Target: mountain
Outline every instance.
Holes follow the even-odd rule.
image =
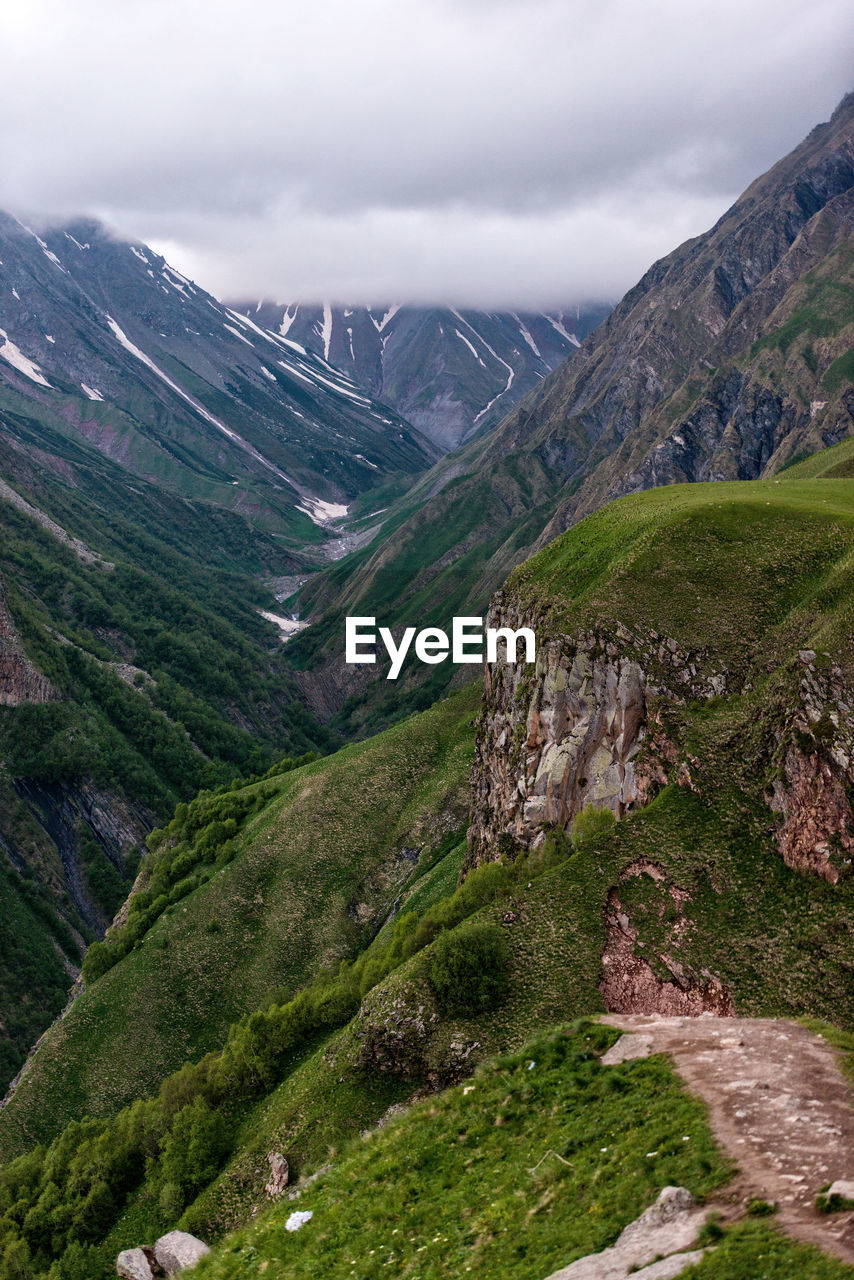
[[[347,307],[330,305],[285,305],[262,301],[254,304],[234,303],[235,309],[270,330],[296,341],[349,375],[355,383],[389,405],[444,452],[455,449],[469,437],[492,428],[530,390],[579,346],[581,340],[607,316],[609,307],[593,305],[549,312],[491,312],[441,307],[428,308],[402,305]]]
[[[376,615],[388,626],[446,622],[451,613],[478,613],[513,565],[582,516],[616,497],[661,483],[763,477],[850,434],[854,415],[854,103],[852,95],[794,151],[754,183],[710,231],[681,246],[649,270],[573,357],[541,382],[495,429],[441,460],[389,512],[374,542],[303,588],[300,608],[318,624],[300,636],[290,657],[304,670],[301,680],[318,713],[347,725],[348,731],[383,723],[390,709],[385,682],[371,684],[365,670],[342,670],[343,614]],[[435,690],[451,673],[435,667],[430,679]]]
[[[772,480],[667,487],[617,500],[575,526],[513,572],[492,605],[493,621],[535,626],[540,655],[533,669],[500,661],[485,670],[482,702],[475,687],[329,758],[192,801],[155,835],[127,910],[87,962],[85,990],[37,1048],[0,1116],[4,1250],[35,1277],[97,1280],[114,1272],[116,1254],[179,1226],[215,1244],[199,1273],[226,1277],[253,1269],[346,1277],[364,1254],[366,1275],[416,1256],[420,1275],[463,1271],[534,1278],[610,1244],[667,1186],[682,1185],[722,1214],[707,1261],[714,1277],[756,1273],[755,1259],[773,1252],[776,1275],[846,1280],[851,1272],[751,1218],[768,1211],[769,1186],[733,1176],[736,1156],[664,1056],[628,1061],[604,1053],[617,1037],[590,1015],[695,1015],[718,1061],[732,1047],[738,1088],[746,1085],[743,1046],[756,1018],[812,1018],[845,1049],[853,1048],[851,813],[854,496],[848,479],[811,478],[807,462]],[[816,1218],[811,1203],[827,1180],[809,1161],[837,1140],[809,1121],[788,1144],[809,1221],[827,1222],[820,1241],[848,1258],[844,1222]],[[809,1116],[809,1080],[796,1062],[799,1102],[769,1085],[782,1113]],[[833,1097],[847,1094],[829,1053]],[[784,1059],[805,1028],[788,1025]],[[314,1215],[294,1234],[294,1209]],[[283,1197],[283,1169],[299,1202]],[[799,1040],[814,1065],[821,1048]]]
[[[5,1085],[21,1064],[28,1048],[65,1004],[88,942],[103,935],[132,885],[148,831],[196,792],[264,771],[288,752],[297,758],[337,743],[308,711],[282,658],[281,639],[289,625],[275,605],[280,584],[341,549],[334,521],[378,483],[394,489],[437,456],[429,443],[325,362],[229,311],[144,246],[118,241],[93,222],[36,232],[7,214],[0,216],[0,900],[16,934],[0,955],[0,1077]]]
[[[264,770],[288,751],[296,755],[329,746],[331,739],[305,708],[283,661],[273,590],[264,580],[293,571],[294,560],[279,540],[254,527],[243,517],[138,479],[91,447],[19,415],[0,421],[0,881],[2,915],[14,925],[0,951],[0,1076],[5,1084],[20,1066],[28,1048],[65,1004],[88,942],[104,933],[133,881],[148,831],[199,790]]]
[[[75,441],[83,439],[139,477],[163,483],[176,493],[242,512],[278,532],[311,538],[310,519],[326,524],[361,492],[390,476],[413,475],[436,457],[434,448],[398,416],[321,359],[232,311],[180,274],[146,246],[119,241],[93,222],[79,222],[38,233],[9,215],[0,215],[0,260],[3,264],[0,310],[0,413],[39,419]]]

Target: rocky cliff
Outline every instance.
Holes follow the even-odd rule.
[[[578,812],[588,804],[611,810],[617,819],[645,803],[667,779],[679,753],[662,726],[666,706],[685,706],[687,701],[721,696],[727,688],[727,673],[709,651],[688,651],[677,641],[651,629],[641,634],[618,623],[614,628],[551,636],[541,641],[533,673],[525,664],[502,661],[485,668],[484,705],[477,741],[470,837],[470,862],[475,865],[505,853],[535,846],[549,827],[571,828]],[[517,628],[527,625],[542,636],[543,619],[526,615],[513,600],[498,592],[491,606],[488,626]]]
[[[674,732],[674,722],[685,724],[689,705],[750,691],[754,673],[734,678],[712,646],[692,649],[651,629],[641,632],[617,623],[610,627],[548,636],[540,642],[535,668],[504,660],[485,668],[484,699],[476,744],[468,865],[476,865],[538,846],[549,828],[571,830],[576,816],[587,805],[610,809],[618,819],[648,803],[667,782],[695,788],[692,771],[703,766],[687,749],[685,733]],[[786,671],[793,699],[781,716],[777,705],[768,714],[774,776],[765,789],[765,801],[779,819],[774,839],[787,866],[815,873],[834,884],[851,864],[854,847],[854,720],[851,694],[839,665],[829,655],[801,649]],[[545,618],[527,613],[502,591],[493,600],[487,625],[515,629],[526,625],[542,636]]]

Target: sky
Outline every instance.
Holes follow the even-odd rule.
[[[94,214],[121,235],[151,243],[177,267],[222,298],[355,303],[405,301],[491,307],[541,307],[618,299],[654,260],[711,225],[751,181],[801,140],[854,85],[854,9],[849,0],[414,0],[74,0],[0,0],[0,206],[42,221]]]

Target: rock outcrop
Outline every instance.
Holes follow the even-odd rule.
[[[290,1173],[288,1160],[281,1153],[272,1151],[267,1154],[270,1167],[270,1176],[265,1186],[265,1193],[268,1199],[275,1200],[281,1198],[287,1187]]]
[[[697,1016],[704,1013],[722,1017],[734,1016],[735,1009],[732,997],[720,979],[707,972],[699,976],[688,972],[675,954],[691,926],[683,911],[688,894],[666,880],[662,871],[653,863],[628,867],[622,877],[623,882],[638,875],[647,875],[656,882],[660,891],[658,916],[662,918],[668,913],[675,917],[667,929],[669,945],[655,954],[656,963],[671,977],[664,977],[654,969],[650,958],[638,954],[639,928],[623,908],[618,887],[610,890],[604,910],[606,937],[602,958],[602,976],[599,987],[606,1010],[617,1013],[658,1014],[669,1016]]]
[[[687,1251],[694,1242],[708,1212],[696,1206],[693,1196],[686,1188],[668,1186],[663,1189],[654,1204],[625,1228],[615,1244],[599,1253],[582,1258],[552,1274],[547,1280],[621,1280],[630,1275],[647,1280],[671,1280],[686,1268],[702,1259],[703,1249]]]
[[[816,874],[835,884],[854,859],[854,814],[850,797],[854,792],[854,724],[851,716],[853,696],[847,691],[840,668],[825,655],[823,665],[812,650],[801,650],[798,656],[799,678],[799,702],[780,738],[780,774],[773,784],[769,807],[783,818],[776,839],[786,865]]]
[[[139,1247],[122,1251],[118,1256],[116,1262],[116,1271],[121,1280],[151,1280],[154,1275],[146,1251]]]
[[[153,1248],[143,1246],[121,1251],[116,1260],[116,1273],[124,1280],[152,1280],[156,1277],[176,1275],[192,1268],[211,1251],[208,1245],[196,1237],[184,1231],[173,1230],[158,1239]]]
[[[717,696],[727,691],[727,674],[704,655],[687,651],[675,640],[652,631],[640,636],[619,625],[611,632],[585,631],[574,636],[558,635],[541,641],[533,673],[527,664],[499,662],[485,668],[485,707],[477,740],[468,860],[470,867],[535,845],[549,825],[570,829],[577,813],[588,804],[612,810],[617,818],[646,803],[665,781],[677,755],[662,725],[662,707]],[[526,617],[500,593],[493,600],[487,625],[515,629],[527,625],[539,633],[538,620]]]
[[[157,1262],[167,1276],[172,1276],[195,1266],[200,1259],[210,1253],[210,1247],[202,1241],[186,1232],[175,1230],[159,1238],[153,1248]]]

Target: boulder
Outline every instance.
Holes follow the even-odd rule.
[[[169,1277],[192,1267],[204,1256],[210,1252],[209,1246],[197,1238],[186,1232],[175,1230],[159,1238],[154,1247],[155,1256],[158,1264]]]
[[[270,1166],[270,1177],[265,1187],[265,1192],[268,1199],[277,1200],[282,1196],[288,1184],[289,1178],[289,1165],[287,1160],[280,1152],[268,1152],[268,1159]]]
[[[145,1253],[142,1248],[134,1248],[120,1252],[116,1261],[116,1271],[118,1276],[125,1280],[152,1280],[153,1272]]]

